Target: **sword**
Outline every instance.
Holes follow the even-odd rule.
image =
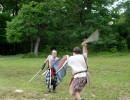
[[[28,81],[31,82],[38,74],[39,72],[40,74],[41,69],[33,76],[35,77],[31,77],[33,78]]]
[[[49,89],[51,89],[51,68],[50,71],[50,84]]]
[[[48,70],[43,73],[41,74],[43,75],[49,72]]]

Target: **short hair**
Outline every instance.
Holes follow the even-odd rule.
[[[54,49],[53,48],[52,52],[56,52],[56,53],[58,52]]]
[[[77,54],[81,54],[81,49],[78,47],[74,47],[73,52]]]

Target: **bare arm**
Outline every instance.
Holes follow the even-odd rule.
[[[48,57],[44,62],[45,63],[47,63],[49,61]]]
[[[56,73],[57,73],[64,63],[67,58],[67,57],[68,56],[64,55],[61,60],[58,66]]]
[[[82,45],[83,51],[83,56],[84,54],[87,58],[88,51],[86,47],[86,43],[84,42],[80,45]]]

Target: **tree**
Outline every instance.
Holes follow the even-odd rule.
[[[3,10],[2,12],[7,13],[9,15],[14,16],[18,14],[18,12],[20,9],[22,5],[22,4],[26,2],[26,0],[25,1],[23,0],[1,0],[1,4],[0,2],[1,6],[2,4]]]
[[[130,44],[129,39],[129,22],[128,24],[129,18],[129,14],[128,10],[123,14],[120,15],[118,7],[114,8],[116,9],[109,10],[108,7],[112,5],[116,0],[43,0],[45,1],[39,0],[35,0],[32,2],[29,2],[33,0],[25,0],[25,1],[17,4],[22,4],[25,2],[28,4],[24,4],[20,10],[21,5],[19,7],[18,14],[17,14],[12,21],[7,23],[7,30],[6,28],[7,35],[7,39],[11,42],[18,42],[24,43],[24,42],[28,43],[28,40],[31,44],[31,52],[33,48],[34,47],[34,51],[35,55],[38,55],[38,47],[40,51],[40,52],[54,48],[59,50],[60,51],[71,50],[75,45],[80,46],[81,41],[89,36],[98,28],[100,32],[100,37],[99,41],[91,43],[88,46],[89,49],[93,51],[112,51],[113,49],[118,50],[116,49],[121,50],[120,47],[124,49],[124,44],[128,45],[128,48]],[[128,8],[127,3],[122,6],[124,9]],[[113,24],[109,25],[110,22],[113,22]],[[35,46],[32,45],[35,41]],[[128,26],[126,29],[125,25],[127,25]],[[120,22],[121,20],[122,18],[122,22]]]
[[[125,12],[121,15],[121,19],[123,16],[124,21],[123,19],[123,22],[120,22],[119,25],[118,30],[119,28],[120,34],[126,41],[128,46],[128,49],[130,49],[130,34],[129,36],[130,32],[130,2],[128,1],[127,1],[123,4],[122,4],[121,8],[125,9]],[[120,19],[119,18],[119,20],[120,20]]]
[[[23,5],[23,6],[16,17],[10,22],[7,23],[7,30],[6,28],[7,35],[7,39],[11,42],[17,42],[28,41],[28,40],[32,42],[33,41],[35,40],[36,41],[35,43],[34,52],[37,57],[38,55],[38,49],[41,37],[43,36],[45,36],[43,35],[47,33],[47,31],[49,20],[48,15],[49,17],[50,12],[48,8],[47,7],[46,3],[42,3],[33,2],[29,3],[29,5]]]
[[[90,44],[93,45],[93,49],[95,46],[95,50],[97,50],[97,46],[100,50],[101,47],[103,51],[104,50],[108,50],[108,48],[111,48],[115,46],[117,42],[116,36],[117,37],[119,34],[112,28],[114,27],[108,24],[108,23],[114,19],[111,19],[116,17],[116,14],[113,14],[112,11],[108,10],[107,6],[110,4],[113,4],[115,0],[70,0],[65,0],[64,5],[62,9],[60,9],[60,11],[63,16],[64,13],[64,20],[63,22],[65,23],[62,28],[66,31],[60,33],[63,34],[70,38],[71,41],[73,38],[73,42],[72,40],[71,43],[75,43],[78,41],[79,41],[78,44],[79,43],[84,39],[82,38],[86,38],[91,34],[98,28],[100,30],[101,36],[100,34],[100,39],[98,42]],[[105,48],[102,48],[103,46]],[[62,23],[61,24],[62,26]]]
[[[127,0],[126,2],[122,3],[117,6],[116,10],[119,14],[119,17],[114,21],[116,21],[115,24],[116,30],[119,34],[118,41],[118,49],[125,51],[129,49],[130,49],[130,34],[129,36],[130,30],[130,23],[129,25],[130,19],[130,10],[129,1]],[[120,12],[123,8],[124,12]]]
[[[9,44],[8,43],[6,40],[6,34],[5,36],[6,32],[6,29],[5,31],[6,25],[6,21],[10,21],[11,19],[11,17],[3,13],[0,13],[0,51],[4,56],[5,52],[3,52],[7,50],[6,49],[5,47]]]

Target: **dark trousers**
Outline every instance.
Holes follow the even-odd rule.
[[[55,80],[51,80],[51,85],[53,85],[53,90],[57,89],[56,88],[56,85],[54,81]],[[49,86],[48,84],[48,90],[49,88],[50,84]]]
[[[57,89],[56,88],[55,84],[54,86],[53,84],[53,90]],[[49,90],[49,86],[48,84],[48,88]]]

